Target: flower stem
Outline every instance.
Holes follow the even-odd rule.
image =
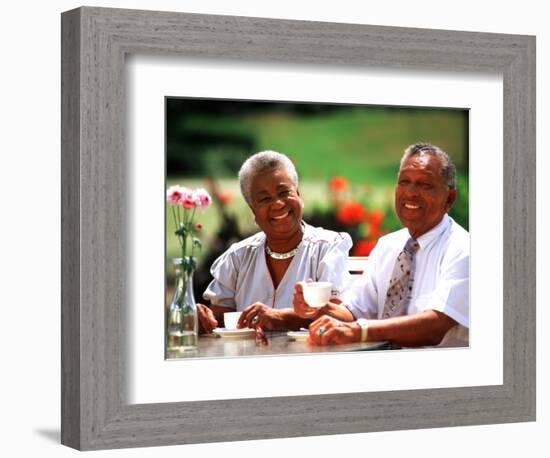
[[[187,220],[188,212],[187,208],[182,211],[184,212],[183,225],[186,229],[183,236],[182,237],[182,260],[184,264],[183,264],[185,267],[186,246],[188,229],[188,225]]]

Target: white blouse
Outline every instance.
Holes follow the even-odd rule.
[[[211,273],[214,278],[202,296],[213,304],[241,311],[256,302],[260,302],[272,308],[291,308],[295,283],[310,278],[315,281],[330,281],[333,286],[333,296],[339,297],[351,283],[351,277],[347,270],[348,252],[352,245],[351,237],[346,233],[340,233],[304,224],[304,234],[297,253],[293,258],[279,285],[275,288],[266,263],[265,247],[266,235],[261,232],[234,244],[212,264]]]

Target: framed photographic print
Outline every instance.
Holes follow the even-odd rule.
[[[351,236],[352,246],[331,262],[336,273],[322,277],[350,283],[360,276],[357,257],[363,260],[363,269],[379,237],[402,228],[394,209],[394,189],[400,160],[405,148],[423,138],[429,138],[449,154],[458,171],[456,182],[457,199],[450,211],[451,217],[467,231],[469,226],[468,206],[468,110],[463,109],[378,106],[349,104],[165,97],[166,151],[166,189],[175,193],[166,203],[166,342],[167,357],[175,359],[191,357],[249,355],[259,356],[267,354],[362,350],[389,348],[388,342],[318,348],[306,345],[307,330],[280,326],[273,329],[268,325],[267,345],[256,346],[252,329],[215,328],[212,332],[225,340],[199,339],[202,345],[194,345],[193,307],[189,308],[187,339],[183,336],[181,318],[187,284],[192,282],[193,298],[204,303],[203,292],[227,295],[226,300],[233,301],[233,293],[219,280],[212,284],[211,265],[233,245],[259,232],[253,213],[240,194],[238,172],[244,161],[255,152],[269,150],[285,151],[296,167],[299,178],[298,189],[303,206],[301,212],[310,232],[316,227]],[[247,291],[237,296],[243,310],[258,301],[272,308],[291,305],[295,283],[308,277],[298,274],[301,255],[298,247],[279,286],[263,281],[270,275],[261,268],[267,264],[261,255],[255,261],[255,281],[263,287],[243,305]],[[204,190],[213,201],[197,208],[191,200],[181,200],[181,196],[192,189]],[[194,260],[185,280],[180,261],[190,254]],[[349,273],[344,270],[351,263],[358,264],[359,270]],[[186,237],[176,234],[179,225],[185,227]],[[339,294],[340,283],[336,283],[334,295]],[[282,291],[285,285],[290,293],[285,297]],[[203,328],[200,337],[210,336]]]
[[[80,450],[330,434],[534,420],[535,410],[535,45],[534,37],[311,22],[83,7],[62,14],[62,443]],[[470,187],[469,223],[472,236],[472,282],[485,285],[489,297],[480,296],[473,284],[471,309],[478,326],[468,348],[433,352],[356,352],[304,357],[234,358],[211,360],[165,361],[162,315],[157,313],[153,324],[147,314],[164,298],[165,234],[164,114],[171,96],[175,100],[241,100],[243,106],[259,100],[273,107],[282,102],[295,106],[308,102],[308,107],[360,106],[389,107],[459,113],[467,125]],[[344,376],[337,386],[324,383],[322,373],[369,366],[368,381]],[[446,363],[477,369],[449,372],[446,380],[432,369]],[[433,380],[410,376],[393,383],[390,371],[410,373],[413,366]],[[270,382],[243,387],[243,380],[253,373],[263,373]],[[290,391],[282,381],[291,374],[304,383]],[[180,381],[191,381],[196,390],[167,390]],[[502,205],[493,205],[492,192],[501,193]],[[213,156],[217,166],[222,156]],[[482,300],[487,307],[475,307]]]

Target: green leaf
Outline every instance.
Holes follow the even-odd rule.
[[[187,228],[184,226],[181,227],[175,231],[175,235],[177,236],[186,237],[188,233]]]

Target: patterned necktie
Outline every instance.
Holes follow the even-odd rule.
[[[415,239],[409,238],[402,252],[398,255],[387,292],[382,318],[389,318],[395,316],[402,315],[406,313],[405,307],[403,307],[404,303],[410,299],[410,293],[412,290],[412,283],[411,272],[416,251],[419,249],[419,244]]]

